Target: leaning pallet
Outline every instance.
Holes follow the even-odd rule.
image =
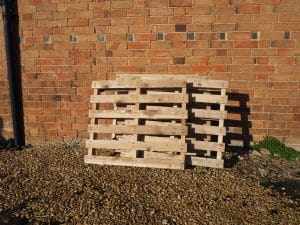
[[[226,135],[226,130],[224,126],[224,120],[227,116],[227,112],[225,110],[225,105],[227,102],[226,90],[228,86],[228,81],[212,80],[207,80],[205,76],[177,74],[176,75],[164,74],[156,75],[154,74],[117,74],[117,79],[121,79],[121,80],[142,78],[152,80],[181,79],[187,82],[187,91],[189,96],[188,109],[189,114],[187,123],[188,129],[188,134],[186,137],[186,141],[188,144],[188,149],[186,155],[186,165],[222,168],[224,165],[223,154],[225,150],[225,145],[222,138]]]
[[[138,78],[136,79],[121,79],[110,81],[96,81],[91,84],[95,94],[91,96],[92,110],[88,113],[91,120],[88,130],[90,134],[90,138],[85,142],[88,149],[88,154],[85,158],[85,162],[95,164],[162,168],[183,169],[185,165],[185,154],[187,150],[186,138],[187,130],[186,126],[187,112],[186,106],[188,99],[186,92],[186,82],[183,80],[170,79],[162,80],[147,80]]]
[[[189,107],[188,105],[189,113],[188,123],[189,129],[189,134],[187,137],[188,146],[187,161],[194,166],[203,166],[208,167],[223,168],[224,166],[223,154],[225,150],[225,146],[223,138],[226,134],[226,129],[224,125],[224,120],[227,116],[227,112],[225,110],[225,105],[228,99],[226,93],[226,89],[228,86],[228,81],[204,80],[195,80],[189,87],[188,94],[189,92]]]

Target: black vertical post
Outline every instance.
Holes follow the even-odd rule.
[[[23,113],[22,91],[21,82],[20,59],[19,39],[18,22],[18,14],[16,6],[16,1],[12,0],[0,0],[0,3],[2,7],[2,12],[4,28],[5,42],[7,67],[9,87],[10,101],[12,118],[14,134],[14,142],[16,146],[21,146],[25,144],[24,124]]]

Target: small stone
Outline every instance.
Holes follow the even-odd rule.
[[[270,155],[270,154],[269,150],[265,149],[266,148],[261,148],[260,151],[261,154],[264,155]]]
[[[168,220],[167,219],[163,219],[162,222],[163,225],[167,225],[168,224]]]
[[[261,176],[267,176],[268,174],[268,170],[262,169],[263,168],[258,168],[258,170]]]
[[[255,150],[254,149],[251,153],[251,156],[258,157],[262,156],[263,155],[259,152]]]

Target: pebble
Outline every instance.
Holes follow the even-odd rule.
[[[264,155],[270,155],[271,154],[269,150],[264,148],[261,148],[260,151],[261,154]]]
[[[260,168],[258,168],[258,170],[261,176],[265,176],[264,177],[268,175],[268,170]]]
[[[261,153],[255,150],[253,150],[250,155],[256,157],[260,157],[263,155]]]
[[[163,219],[162,221],[162,225],[168,225],[168,220],[167,219]]]

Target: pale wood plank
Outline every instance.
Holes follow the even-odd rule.
[[[140,110],[138,111],[129,109],[127,110],[90,110],[89,113],[89,117],[102,118],[108,118],[106,119],[113,118],[131,118],[152,119],[186,119],[187,115],[186,110],[180,109],[174,109],[170,108],[168,111],[158,110]]]
[[[169,92],[170,93],[158,94],[152,94],[142,95],[138,96],[134,94],[128,95],[97,95],[91,96],[91,103],[137,103],[135,102],[144,103],[176,103],[187,102],[187,96],[182,94],[171,93]]]
[[[116,133],[121,134],[119,133],[128,134],[139,134],[160,135],[176,135],[187,134],[187,129],[186,127],[178,126],[171,126],[174,124],[169,124],[167,129],[166,130],[166,126],[152,125],[114,125],[104,124],[101,124],[97,125],[90,125],[88,126],[88,130],[89,132],[100,133]]]
[[[190,140],[192,145],[193,147],[193,149],[205,150],[209,151],[213,151],[224,152],[225,150],[225,145],[224,143],[220,143],[204,141],[199,141],[192,138],[190,139],[188,137],[188,140]]]
[[[182,155],[173,154],[171,151],[171,153],[169,152],[155,152],[145,151],[144,154],[144,158],[151,158],[156,159],[154,158],[165,159],[173,159],[182,160]]]
[[[196,130],[194,131],[197,133],[199,133],[213,135],[225,135],[226,133],[226,129],[223,127],[212,126],[208,125],[204,125],[192,124],[191,127]]]
[[[141,158],[120,157],[100,156],[85,156],[84,159],[84,163],[103,165],[125,166],[144,167],[156,168],[173,169],[184,169],[184,167],[183,162],[177,159],[163,159]]]
[[[228,81],[218,80],[194,80],[193,85],[193,87],[209,88],[213,88],[217,89],[222,88],[228,88],[229,83]]]
[[[204,109],[196,109],[194,108],[191,110],[195,117],[199,117],[212,119],[225,119],[227,116],[227,112],[225,111],[216,110]]]
[[[95,133],[94,132],[90,132],[89,139],[90,140],[92,141],[94,139],[95,135]],[[91,156],[92,156],[93,152],[93,149],[92,148],[88,148],[88,155]],[[97,103],[93,103],[92,106],[92,110],[96,110],[97,108]],[[91,124],[95,124],[96,120],[95,118],[90,118],[90,122]],[[95,95],[99,94],[98,93],[98,90],[96,89],[93,90],[94,94]]]
[[[97,81],[93,81],[92,84],[92,88],[103,89],[110,89],[131,88],[138,88],[136,87],[143,88],[178,88],[186,86],[186,81],[182,80],[175,80],[171,79],[163,80],[156,80],[138,79],[130,82],[126,80],[115,80]]]
[[[181,127],[181,123],[176,123],[164,121],[165,122],[159,121],[154,121],[156,120],[150,121],[152,120],[147,120],[146,122],[145,120],[145,125],[149,125],[160,126],[165,127],[166,130],[169,127]]]
[[[170,140],[174,143],[182,144],[180,143],[182,143],[181,139],[176,138],[178,139],[176,139],[173,137],[174,138],[170,137],[163,137],[153,136],[145,135],[144,138],[145,141],[148,142],[164,142],[162,143],[169,142]]]
[[[207,77],[203,75],[199,75],[181,74],[175,74],[177,75],[169,74],[116,74],[116,78],[119,79],[132,79],[136,78],[149,79],[183,79],[189,82],[193,82],[195,80],[206,80],[207,78]]]
[[[190,161],[192,166],[212,167],[213,168],[223,168],[224,166],[224,160],[209,158],[198,157],[192,156],[188,156],[186,157],[191,159],[186,161]]]
[[[228,99],[229,98],[225,95],[226,96],[221,95],[217,95],[201,94],[192,94],[191,102],[195,102],[212,103],[223,104],[227,103]],[[222,109],[221,111],[223,111]]]
[[[93,148],[112,149],[121,149],[125,150],[136,149],[147,151],[159,151],[180,152],[185,152],[186,150],[186,144],[184,143],[179,143],[170,139],[170,141],[166,142],[139,142],[129,141],[107,140],[87,140],[85,145],[89,148]]]
[[[225,132],[225,134],[219,134],[218,137],[218,143],[223,143],[223,137],[226,133],[226,129]],[[220,128],[224,128],[224,119],[219,119],[219,126]],[[222,152],[217,152],[217,159],[220,159],[218,160],[222,159],[223,155]],[[222,89],[221,90],[221,94],[222,96],[226,96],[226,89],[224,88]],[[221,104],[220,106],[220,110],[223,111],[225,111],[225,104]]]
[[[124,79],[128,78],[131,79],[137,78],[150,79],[185,79],[187,82],[192,83],[194,87],[209,88],[215,88],[213,89],[220,88],[228,88],[229,83],[228,81],[218,80],[207,80],[207,76],[194,75],[190,75],[178,74],[174,75],[166,74],[117,74],[117,78]]]

